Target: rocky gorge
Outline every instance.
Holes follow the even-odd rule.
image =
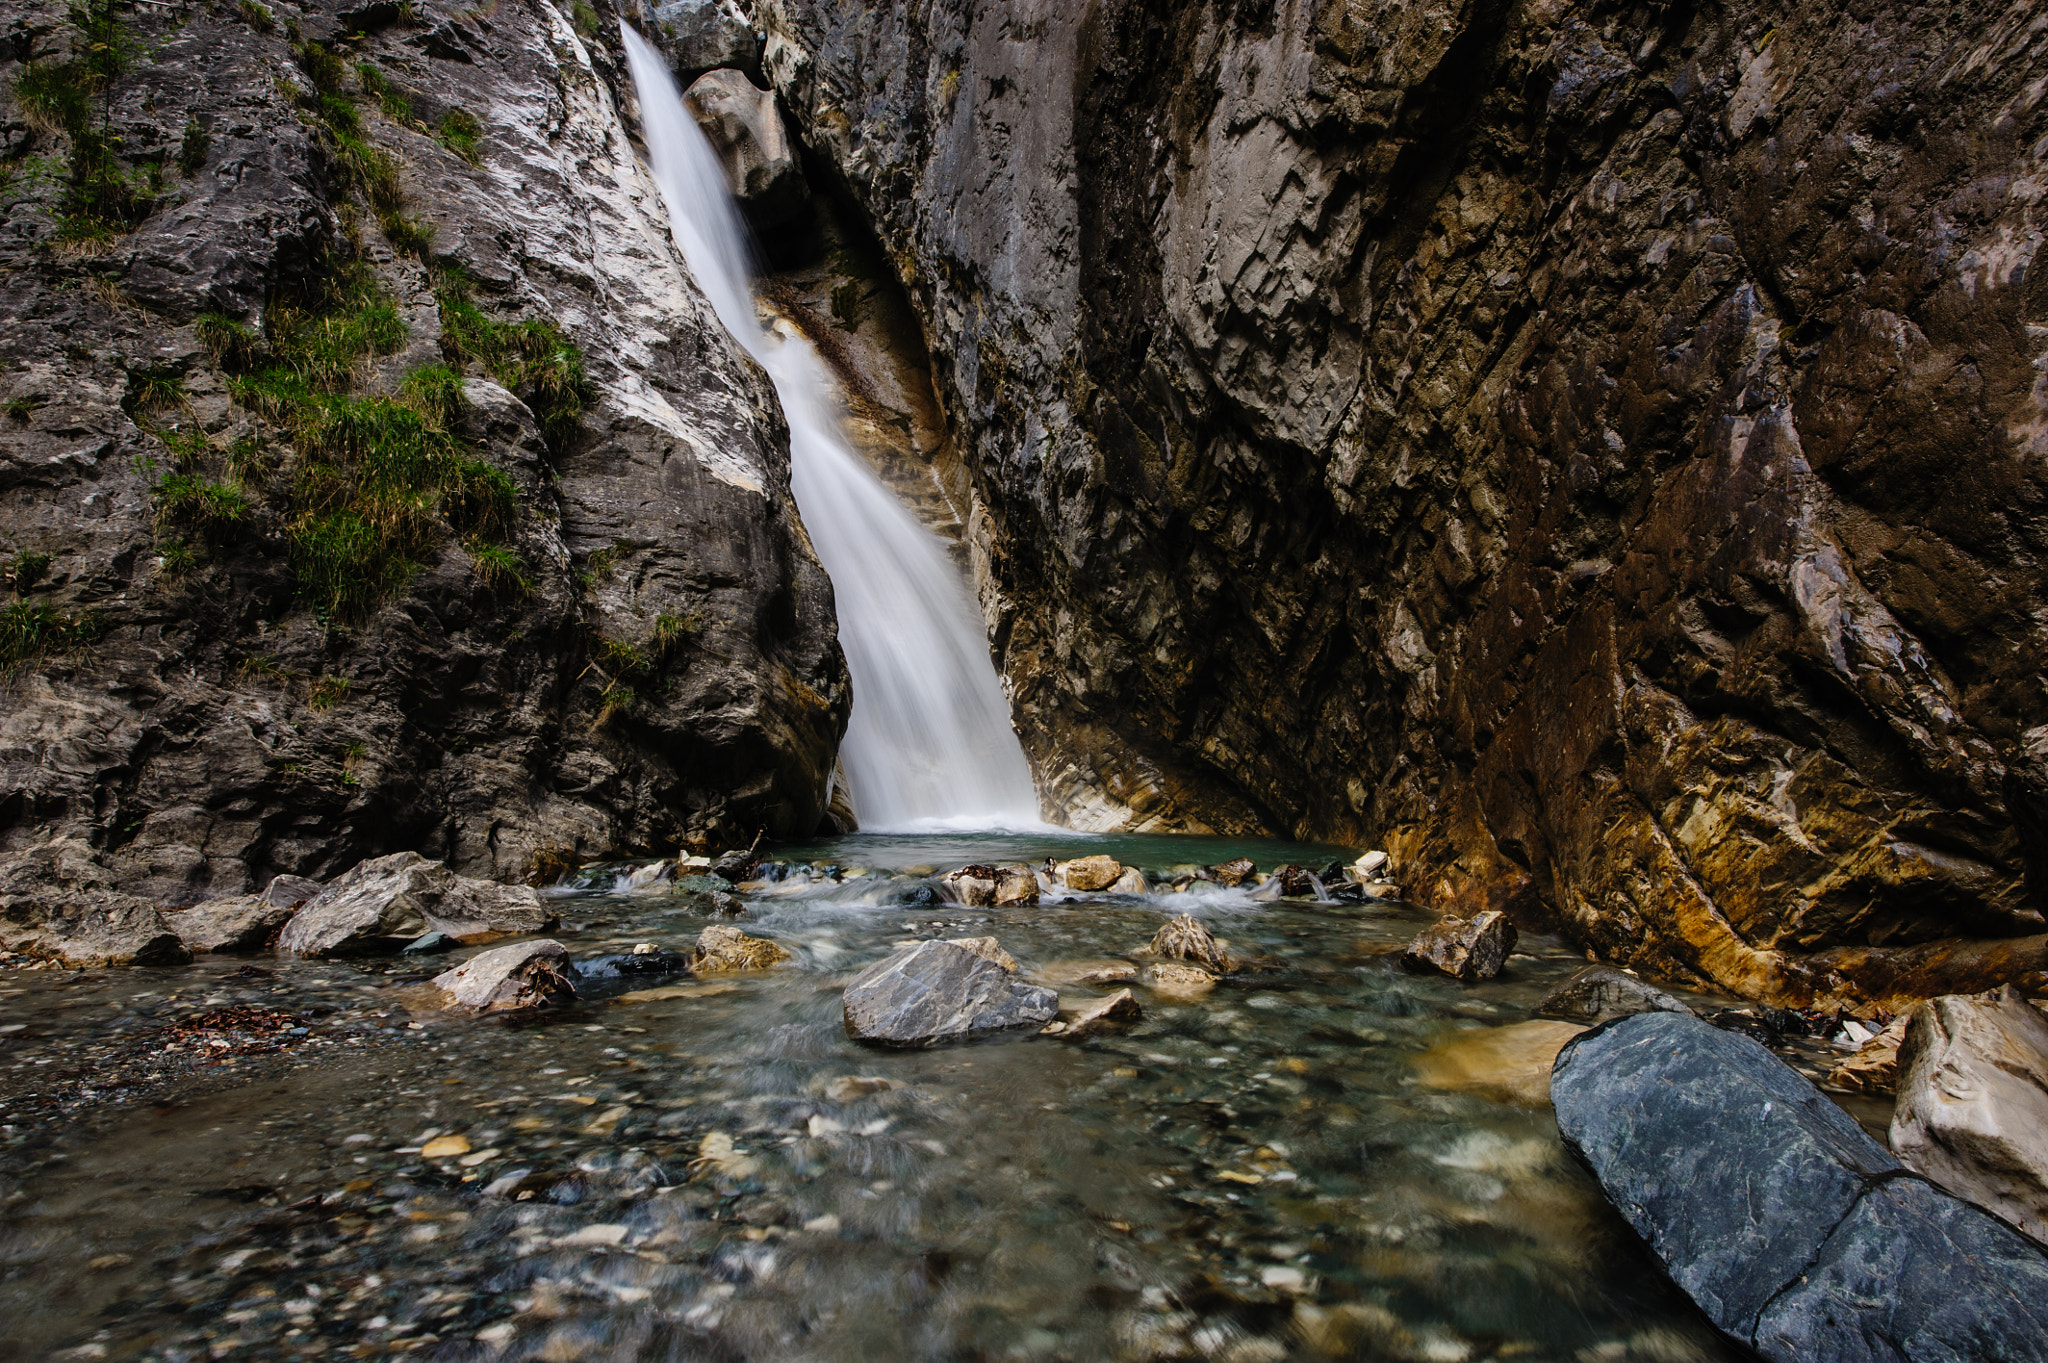
[[[2006,9],[1497,4],[635,0],[77,0],[18,7],[0,31],[0,1228],[0,1352],[50,1358],[782,1358],[1811,1360],[2048,1359],[2047,705],[2040,676],[2038,247],[2048,13]]]

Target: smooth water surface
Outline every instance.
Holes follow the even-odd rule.
[[[1042,827],[1032,777],[989,653],[981,616],[945,546],[904,507],[845,441],[834,418],[835,389],[810,343],[792,332],[762,330],[750,294],[748,237],[715,153],[684,106],[664,59],[627,26],[622,31],[639,101],[651,168],[664,197],[676,243],[728,332],[770,374],[790,427],[792,489],[809,536],[833,583],[840,631],[853,689],[853,708],[840,751],[853,807],[862,827],[872,829]]]
[[[7,1110],[0,1119],[0,1356],[199,1359],[401,1355],[443,1359],[1507,1359],[1610,1363],[1722,1359],[1721,1347],[1560,1147],[1550,1112],[1419,1083],[1415,1059],[1454,1033],[1523,1021],[1544,989],[1583,962],[1553,943],[1528,939],[1502,979],[1479,987],[1404,973],[1391,955],[1423,922],[1408,908],[1259,900],[1220,888],[999,910],[910,903],[935,869],[991,859],[987,839],[842,840],[793,848],[841,877],[800,865],[754,892],[740,927],[790,947],[795,962],[762,974],[668,981],[517,1022],[438,1014],[418,982],[455,961],[327,963],[211,958],[181,969],[0,974]],[[1076,1043],[1038,1035],[924,1052],[866,1050],[844,1036],[838,992],[852,973],[908,940],[992,934],[1042,981],[1142,948],[1172,912],[1193,910],[1254,967],[1192,1003],[1138,991],[1146,1016],[1124,1034]],[[655,881],[633,895],[564,892],[559,937],[580,958],[650,942],[684,950],[708,922],[708,900]],[[166,1051],[165,1024],[240,1003],[288,1013],[307,1028],[296,1050],[213,1062]],[[174,1061],[177,1086],[146,1105],[92,1106],[55,1125],[31,1103]],[[1156,871],[1246,848],[1244,843],[1068,838]],[[428,1159],[422,1143],[452,1133],[469,1152]]]

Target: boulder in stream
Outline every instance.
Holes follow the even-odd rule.
[[[1445,917],[1418,935],[1403,952],[1403,960],[1407,965],[1435,970],[1468,983],[1490,979],[1499,973],[1518,940],[1518,932],[1505,914],[1497,910],[1487,910],[1465,919]]]
[[[1222,950],[1214,937],[1202,923],[1191,915],[1182,914],[1160,927],[1151,942],[1150,951],[1163,960],[1190,962],[1216,974],[1226,973],[1227,965]]]
[[[1039,903],[1039,886],[1036,876],[1026,867],[1001,867],[991,902],[994,907],[1028,907]]]
[[[445,1006],[475,1013],[518,1011],[546,1007],[560,999],[575,997],[576,992],[570,970],[568,952],[559,942],[543,939],[516,943],[482,952],[434,978],[431,984],[443,993]]]
[[[170,916],[171,925],[183,943],[195,953],[222,953],[262,950],[301,907],[322,892],[320,883],[301,877],[280,874],[260,893],[230,896],[209,901]]]
[[[1551,1094],[1564,1143],[1590,1167],[1612,1202],[1716,1326],[1773,1363],[1893,1363],[1910,1359],[1978,1363],[2048,1359],[2048,1255],[1998,1219],[1912,1174],[1809,1082],[1758,1043],[1685,1014],[1653,1011],[1608,1022],[1567,1042],[1552,1071]]]
[[[543,931],[557,921],[530,886],[508,885],[462,876],[415,852],[403,852],[361,862],[310,899],[286,924],[276,947],[281,954],[315,957],[367,954],[398,950],[429,931],[439,931],[471,945],[503,936]]]
[[[777,943],[763,938],[752,937],[731,926],[711,925],[700,933],[692,965],[696,973],[703,974],[767,969],[792,958],[792,953]]]
[[[900,951],[866,968],[849,983],[843,994],[843,1014],[847,1035],[858,1041],[891,1046],[922,1046],[1025,1028],[1041,1028],[1058,1016],[1058,996],[1054,990],[1026,984],[1010,971],[969,946],[948,941],[927,941]]]
[[[1057,867],[1058,879],[1069,889],[1082,892],[1097,892],[1109,889],[1124,873],[1124,867],[1114,858],[1103,854],[1066,861]]]
[[[1207,878],[1229,887],[1236,887],[1257,873],[1256,865],[1249,859],[1239,858],[1207,869]]]
[[[2048,1243],[2048,1018],[2008,985],[1996,994],[1941,997],[1915,1006],[1897,1053],[1897,1101],[1890,1129],[1891,1145],[1902,1162],[1952,1192],[1983,1206],[2041,1242]]]
[[[985,907],[993,905],[1002,874],[998,868],[982,865],[971,865],[950,873],[943,878],[943,882],[962,903],[970,907]]]
[[[1540,1016],[1587,1025],[1638,1013],[1655,1011],[1690,1012],[1682,1001],[1623,970],[1603,965],[1592,965],[1579,970],[1549,991],[1534,1010]]]

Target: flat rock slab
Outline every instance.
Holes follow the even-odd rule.
[[[1610,1200],[1717,1326],[1767,1359],[1793,1363],[1940,1360],[1956,1363],[2048,1359],[2048,1256],[2002,1222],[1913,1175],[1805,1079],[1757,1043],[1684,1014],[1657,1012],[1629,1016],[1588,1031],[1565,1045],[1552,1071],[1551,1092],[1562,1137],[1597,1176]]]
[[[559,999],[576,997],[568,953],[560,943],[544,939],[513,944],[484,951],[433,979],[433,986],[442,991],[446,1006],[476,1013],[515,1011],[544,1007]]]
[[[1950,1191],[1983,1206],[2041,1242],[2048,1243],[2048,1019],[2009,986],[1994,995],[1940,997],[1915,1007],[1897,1052],[1897,1102],[1890,1130],[1891,1145],[1903,1163]]]
[[[1534,1009],[1539,1016],[1587,1025],[1644,1012],[1690,1012],[1688,1006],[1675,997],[1622,970],[1610,966],[1594,965],[1581,969],[1552,989]]]
[[[1010,971],[970,947],[951,942],[929,941],[903,950],[865,969],[849,983],[842,998],[846,1033],[855,1040],[890,1046],[922,1046],[1028,1027],[1041,1028],[1058,1016],[1058,993],[1022,982]]]
[[[328,885],[287,923],[277,943],[280,954],[320,957],[395,951],[433,930],[472,944],[505,935],[539,932],[556,922],[532,887],[496,883],[460,875],[412,851],[364,861]]]

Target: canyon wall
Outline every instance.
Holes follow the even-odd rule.
[[[811,147],[867,212],[917,308],[972,489],[968,525],[994,642],[1049,801],[1083,825],[1264,831],[1394,846],[1412,896],[1453,913],[1500,905],[1613,959],[1778,1000],[1976,985],[2043,967],[2048,775],[2041,459],[2048,454],[2048,284],[2037,278],[2048,114],[2048,5],[1949,1],[1921,6],[1346,0],[875,5],[845,0],[758,0],[764,64]]]
[[[552,877],[578,856],[814,830],[850,700],[830,593],[789,497],[787,435],[768,379],[732,344],[685,270],[628,131],[614,17],[583,5],[189,4],[18,7],[6,22],[0,241],[0,553],[6,567],[0,688],[0,945],[69,938],[116,960],[169,908],[254,887],[280,871],[323,877],[380,852],[414,848],[476,875]]]

